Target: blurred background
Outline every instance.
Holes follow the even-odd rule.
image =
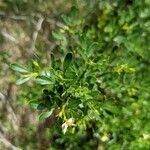
[[[53,41],[51,37],[51,31],[58,27],[64,25],[58,21],[61,14],[67,12],[74,2],[70,0],[6,0],[0,0],[0,150],[11,149],[17,149],[18,146],[22,149],[38,149],[42,150],[49,148],[49,143],[47,143],[46,132],[41,132],[41,128],[42,124],[37,117],[37,113],[32,109],[30,109],[24,97],[25,93],[15,84],[15,73],[10,71],[9,65],[14,62],[19,62],[24,64],[30,60],[38,57],[43,63],[47,62],[50,51],[55,47],[55,43]]]

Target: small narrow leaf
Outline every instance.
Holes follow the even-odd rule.
[[[29,103],[30,107],[34,109],[38,109],[37,108],[39,104],[37,103],[40,103],[36,100],[30,100]]]
[[[37,62],[33,60],[32,62],[32,66],[34,70],[35,71],[39,71],[40,67],[38,63],[39,62]]]
[[[108,104],[104,106],[103,109],[109,111],[114,114],[118,114],[119,112],[119,108],[113,105],[109,104]]]
[[[91,44],[87,50],[88,56],[89,57],[93,55],[95,50],[98,48],[98,43],[95,42]]]
[[[39,120],[43,120],[49,117],[50,115],[51,117],[52,112],[53,114],[54,109],[53,107],[50,111],[41,113],[39,117]]]
[[[63,22],[67,25],[69,24],[70,20],[70,18],[64,15],[61,15],[61,18]]]
[[[44,103],[40,103],[37,107],[38,110],[42,110],[47,108],[47,107]]]
[[[20,85],[28,81],[32,78],[30,75],[29,77],[23,78],[21,78],[18,80],[16,82],[17,85]]]
[[[63,65],[63,69],[66,70],[70,65],[72,61],[72,53],[67,53],[64,59]]]
[[[36,82],[42,85],[53,84],[53,83],[49,77],[43,76],[39,76],[36,78]]]
[[[64,40],[64,35],[62,33],[58,32],[52,32],[53,37],[58,40]]]
[[[29,73],[29,71],[27,70],[28,69],[18,64],[11,64],[11,66],[10,66],[12,70],[22,73]]]

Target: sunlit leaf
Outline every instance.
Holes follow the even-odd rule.
[[[53,84],[53,80],[52,82],[51,77],[43,76],[39,76],[35,79],[36,81],[36,82],[42,85]]]
[[[19,85],[20,85],[28,81],[32,78],[30,75],[29,77],[21,78],[16,81],[16,84]]]
[[[54,109],[53,107],[50,111],[41,113],[39,117],[39,120],[42,120],[47,118],[50,117],[54,110]]]
[[[12,64],[10,65],[12,66],[10,66],[12,70],[22,73],[29,73],[29,70],[23,66],[18,64],[14,64],[16,63]]]

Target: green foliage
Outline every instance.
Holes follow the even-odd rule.
[[[68,16],[62,16],[65,26],[57,31],[53,31],[52,34],[56,41],[59,51],[51,53],[50,65],[44,66],[38,65],[41,63],[33,61],[31,65],[27,68],[13,63],[10,67],[21,74],[21,78],[16,83],[21,84],[31,79],[35,80],[34,85],[41,85],[41,91],[42,100],[30,100],[29,104],[34,108],[41,111],[40,119],[45,119],[55,115],[56,120],[53,127],[50,129],[52,133],[57,135],[57,139],[53,141],[52,146],[55,150],[63,146],[69,149],[89,149],[99,147],[112,150],[121,149],[130,149],[148,150],[150,146],[150,115],[149,106],[150,76],[149,59],[150,55],[149,36],[149,15],[148,11],[149,1],[125,1],[115,0],[111,2],[102,0],[97,3],[94,13],[88,14],[87,18],[80,16],[78,8],[73,6]],[[61,128],[63,132],[60,132]]]

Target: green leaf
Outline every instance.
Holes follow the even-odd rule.
[[[115,43],[116,41],[117,45],[119,45],[123,43],[123,42],[127,42],[125,41],[125,37],[121,36],[117,35],[119,36],[117,36],[113,39]]]
[[[37,107],[38,110],[42,110],[47,108],[47,107],[44,103],[40,103]]]
[[[18,80],[16,82],[17,85],[20,85],[28,81],[33,77],[29,76],[28,77],[22,78],[21,78]]]
[[[53,107],[50,111],[41,113],[39,117],[39,120],[43,120],[49,117],[50,115],[51,117],[52,112],[53,114],[54,109]]]
[[[37,108],[39,104],[37,103],[40,103],[36,100],[30,100],[29,103],[30,107],[34,109],[38,109]]]
[[[44,76],[39,76],[36,78],[36,82],[42,85],[53,84],[52,80],[48,77]]]
[[[22,73],[29,73],[29,70],[26,70],[28,69],[18,64],[14,64],[16,63],[12,64],[10,65],[12,66],[10,66],[12,70]]]
[[[72,61],[72,53],[67,53],[64,59],[63,63],[63,67],[64,71],[69,67]]]
[[[51,57],[49,58],[51,58],[50,63],[51,67],[53,67],[54,69],[55,63],[55,57],[53,53],[51,53]]]
[[[35,71],[39,71],[40,70],[40,66],[39,66],[38,62],[37,62],[33,60],[32,62],[32,66],[34,70]]]
[[[74,18],[75,17],[77,16],[78,12],[78,11],[77,7],[73,6],[72,7],[70,13],[70,17]]]
[[[118,114],[120,110],[117,106],[113,105],[110,103],[111,104],[104,105],[103,109],[111,112],[115,114]]]
[[[64,35],[60,32],[52,32],[53,37],[58,40],[64,40]]]
[[[70,18],[64,15],[61,15],[61,17],[64,23],[67,25],[70,23]]]
[[[98,43],[97,42],[93,42],[89,47],[87,50],[88,54],[88,57],[92,56],[94,53],[94,52],[98,47]]]

